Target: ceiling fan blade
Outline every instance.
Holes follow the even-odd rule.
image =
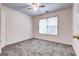
[[[41,5],[38,7],[45,7],[45,5]]]
[[[29,10],[33,8],[27,8]]]

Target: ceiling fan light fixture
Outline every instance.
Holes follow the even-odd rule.
[[[39,8],[39,4],[37,3],[32,3],[32,9],[33,7],[34,11],[38,11],[36,10]]]
[[[37,11],[38,8],[33,8],[35,12],[36,11]]]

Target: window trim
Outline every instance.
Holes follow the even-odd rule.
[[[38,23],[38,34],[43,35],[49,35],[58,36],[59,32],[59,16],[56,15],[56,16],[47,17],[43,18],[39,18]],[[39,33],[39,21],[43,19],[47,19],[48,22],[48,18],[52,18],[53,17],[57,17],[57,34],[51,34]],[[47,27],[48,27],[48,26],[47,25]]]

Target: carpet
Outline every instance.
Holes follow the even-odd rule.
[[[72,47],[73,46],[63,44],[50,41],[43,40],[39,39],[30,39],[17,43],[5,46],[2,50],[2,54],[0,54],[2,57],[2,55],[5,56],[76,56],[76,55]]]

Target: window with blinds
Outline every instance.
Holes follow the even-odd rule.
[[[57,35],[58,31],[57,32],[58,24],[58,17],[50,17],[52,18],[40,19],[39,22],[39,33],[42,34],[48,34]]]

